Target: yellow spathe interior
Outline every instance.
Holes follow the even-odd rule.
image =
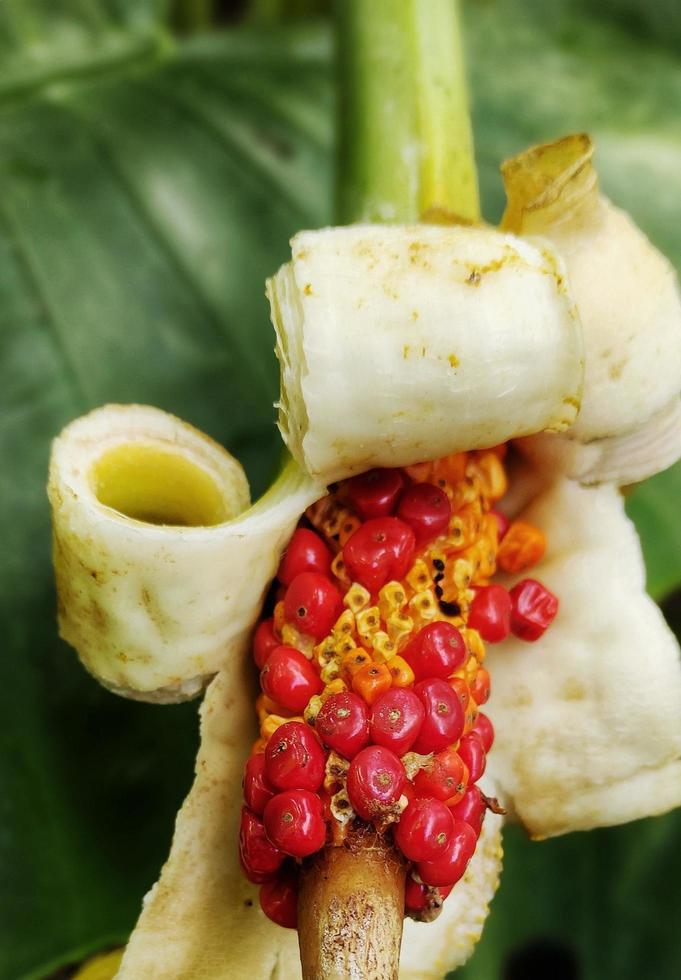
[[[127,443],[119,446],[103,454],[94,464],[91,471],[94,492],[101,503],[130,518],[152,524],[192,527],[217,525],[233,516],[224,497],[213,478],[202,468],[179,453],[174,453],[151,443]]]

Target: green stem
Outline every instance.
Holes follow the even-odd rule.
[[[468,105],[457,0],[337,0],[340,85],[340,155],[337,212],[340,221],[406,222],[422,220],[474,222],[480,219],[478,189]]]

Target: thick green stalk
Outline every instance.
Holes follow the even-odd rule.
[[[337,214],[339,221],[405,222],[422,220],[474,222],[480,219],[478,189],[468,105],[457,0],[337,0],[340,85],[340,151]]]

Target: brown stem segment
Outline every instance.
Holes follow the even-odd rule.
[[[400,948],[403,923],[406,867],[389,839],[368,827],[351,832],[343,845],[328,847],[309,861],[301,872],[299,888],[298,926],[303,980],[394,980],[398,977]]]

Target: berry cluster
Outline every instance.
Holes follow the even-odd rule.
[[[374,470],[341,483],[308,511],[281,560],[273,596],[273,615],[259,622],[252,647],[262,690],[257,702],[261,733],[245,768],[240,857],[247,878],[261,885],[261,906],[268,916],[281,925],[295,928],[297,863],[330,843],[340,844],[358,821],[371,822],[381,833],[389,833],[410,866],[405,899],[406,914],[425,919],[434,917],[474,853],[488,802],[475,783],[482,777],[495,734],[490,719],[478,709],[489,697],[489,676],[483,665],[486,643],[498,643],[511,633],[530,642],[540,637],[556,615],[558,600],[536,580],[524,579],[509,591],[490,580],[497,568],[519,573],[541,558],[545,544],[541,531],[521,521],[511,522],[493,507],[507,487],[501,449],[462,454],[400,470]]]

